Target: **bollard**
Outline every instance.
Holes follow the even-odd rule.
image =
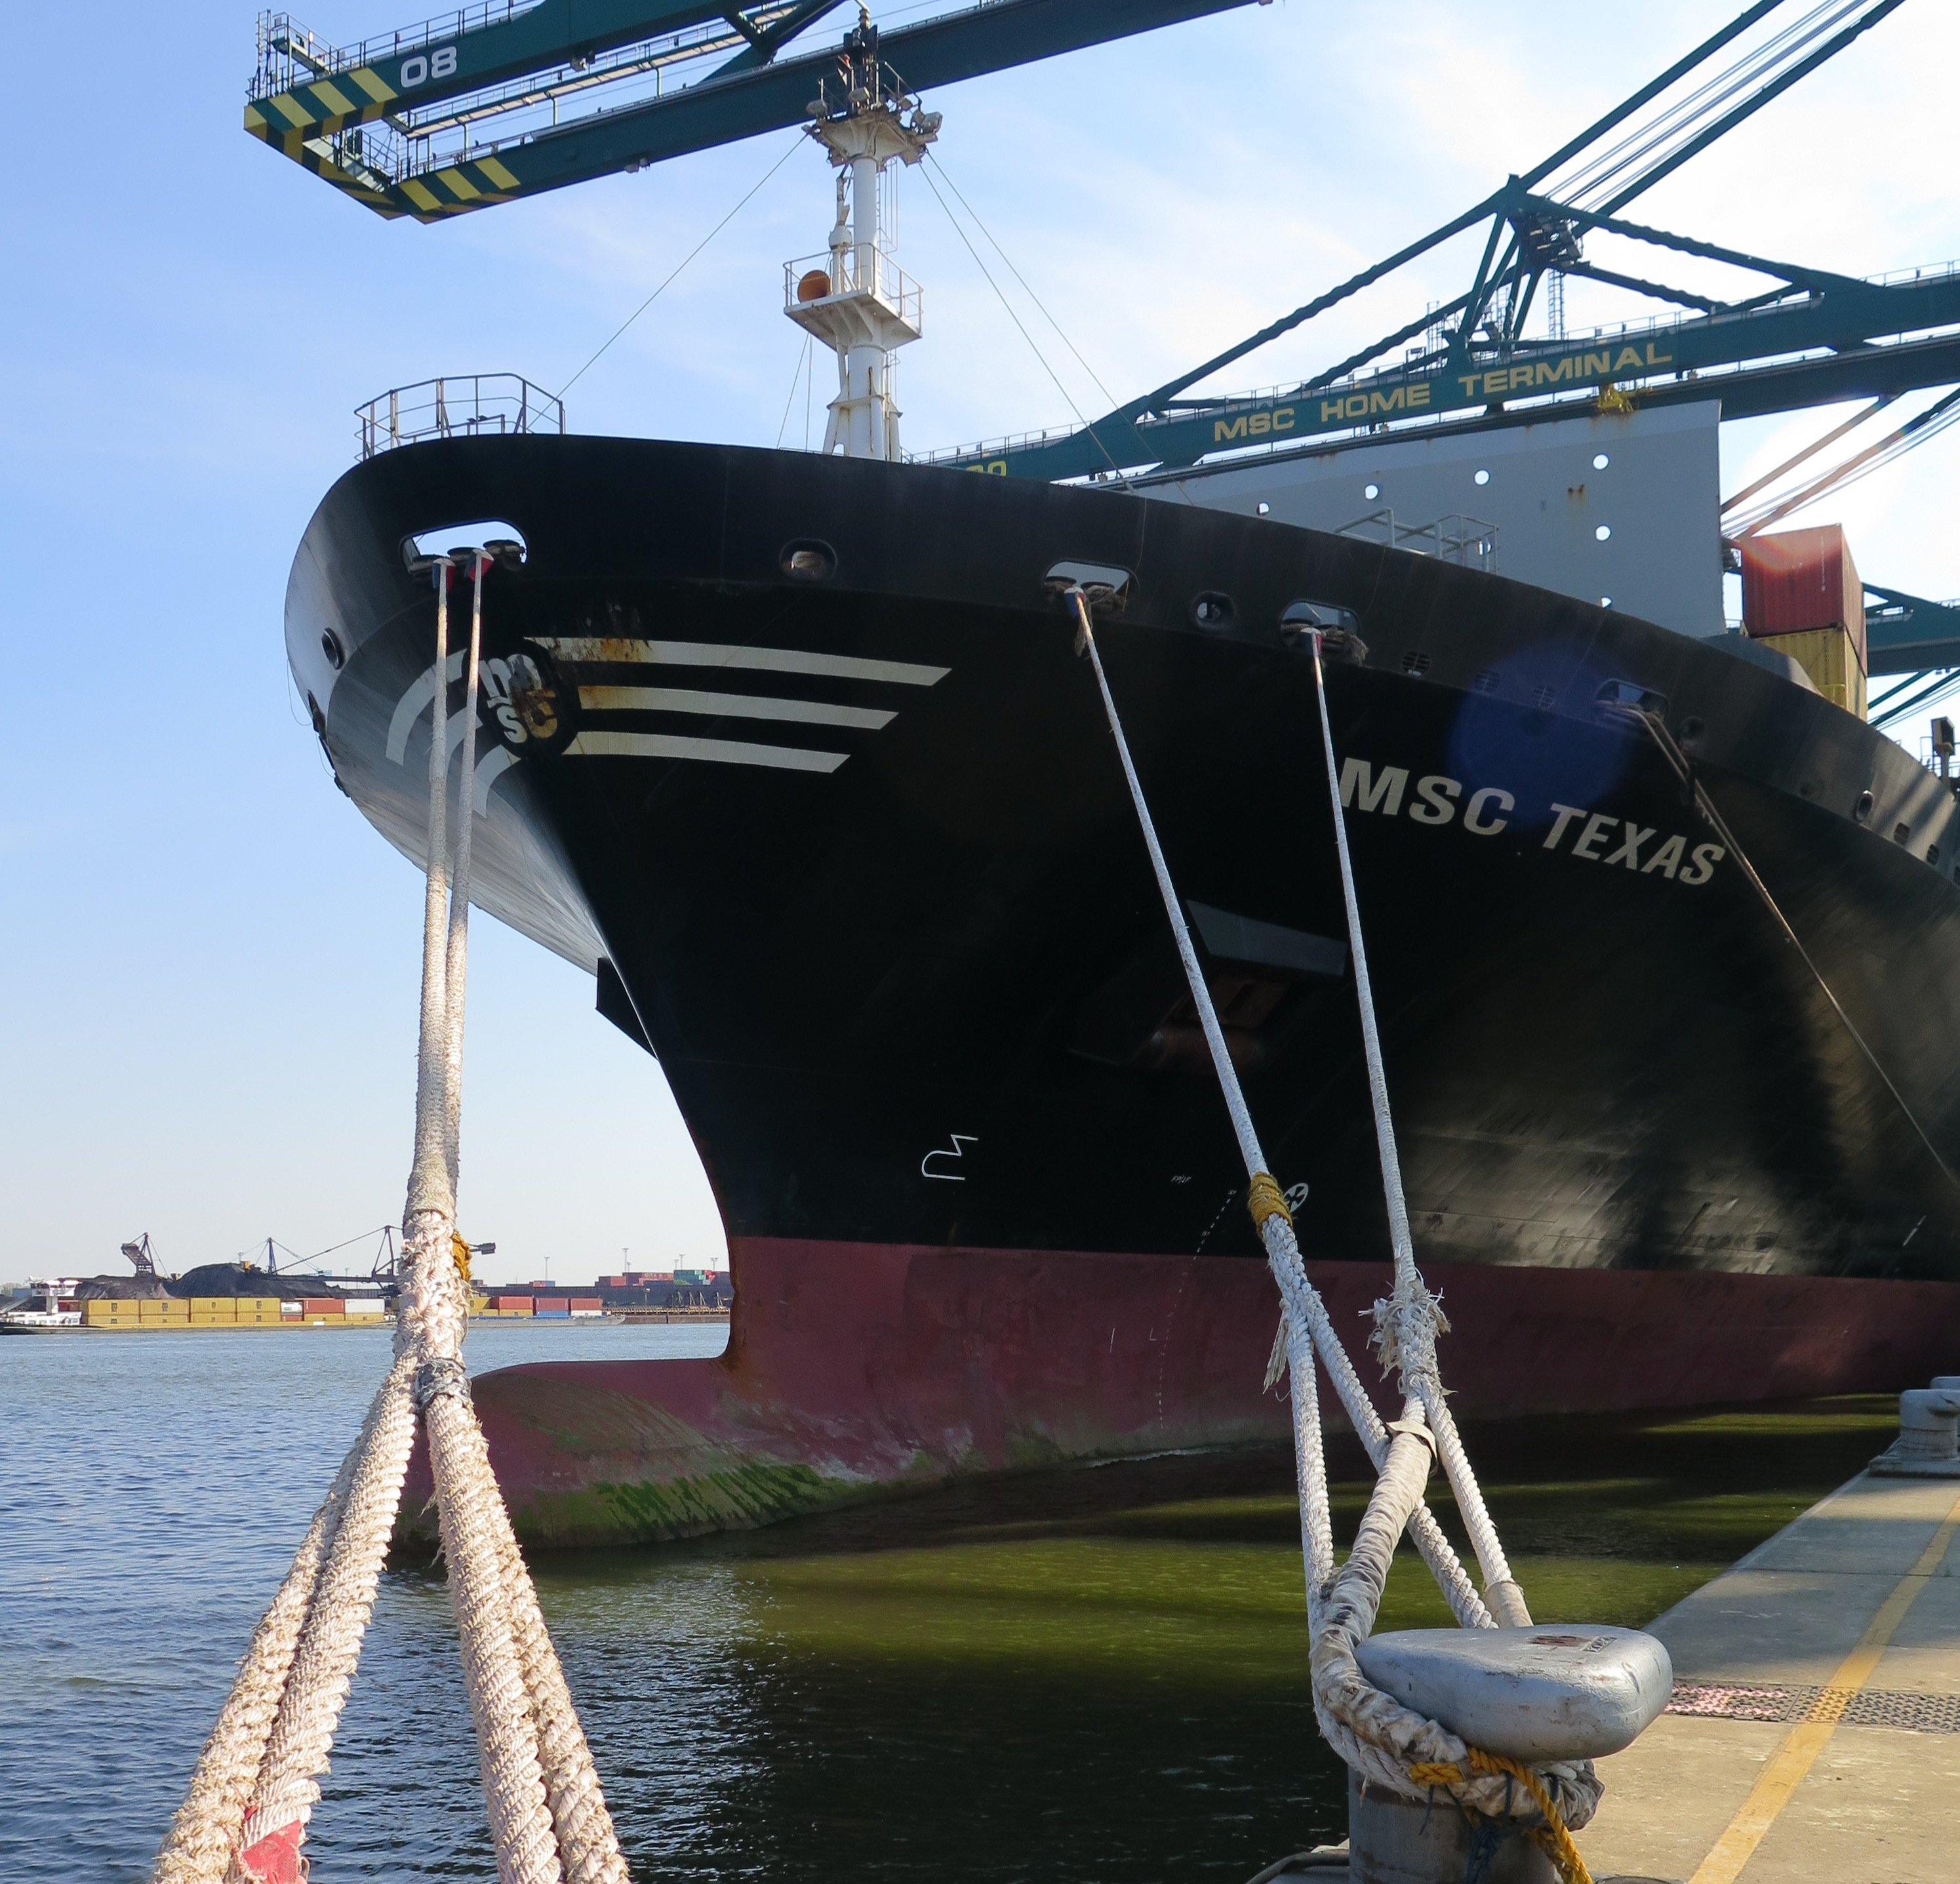
[[[1597,1758],[1625,1748],[1663,1711],[1672,1694],[1672,1666],[1664,1645],[1642,1631],[1596,1625],[1550,1624],[1488,1630],[1430,1629],[1390,1631],[1357,1643],[1355,1658],[1370,1684],[1481,1750],[1533,1765]],[[1547,1855],[1520,1825],[1472,1819],[1443,1787],[1421,1800],[1392,1792],[1351,1769],[1349,1780],[1350,1884],[1457,1884],[1467,1877],[1494,1884],[1556,1884],[1557,1872]]]
[[[1477,1878],[1488,1884],[1558,1884],[1556,1867],[1524,1829],[1484,1822],[1475,1825],[1446,1793],[1428,1802],[1411,1800],[1371,1782],[1350,1768],[1348,1789],[1349,1857],[1348,1884],[1459,1884],[1465,1878]]]
[[[1960,1376],[1936,1376],[1931,1389],[1908,1389],[1900,1395],[1900,1434],[1890,1448],[1871,1462],[1870,1470],[1879,1475],[1960,1477]]]

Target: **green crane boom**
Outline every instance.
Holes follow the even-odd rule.
[[[933,454],[934,461],[1001,475],[1061,479],[1169,473],[1258,448],[1335,450],[1411,425],[1468,429],[1542,420],[1568,407],[1660,404],[1717,396],[1731,419],[1960,382],[1960,268],[1869,281],[1769,259],[1628,220],[1625,206],[1886,18],[1904,0],[1874,0],[1774,22],[1790,0],[1754,0],[1740,14],[1549,157],[1452,221],[1156,390],[1094,420],[1057,433]],[[284,14],[262,15],[245,129],[382,215],[431,221],[803,122],[835,68],[837,48],[778,56],[844,0],[759,0],[727,6],[620,0],[480,0],[460,11],[345,49],[326,44]],[[883,34],[877,52],[899,88],[913,92],[1237,8],[1252,0],[984,0]],[[1481,259],[1467,291],[1287,390],[1242,396],[1190,396],[1188,389],[1455,238],[1488,224]],[[1873,588],[1869,629],[1873,675],[1960,667],[1960,607]],[[1524,323],[1544,285],[1564,275],[1592,279],[1667,305],[1666,315],[1585,336],[1525,339]],[[1764,285],[1737,301],[1601,266],[1585,250],[1599,235],[1754,272]],[[1735,62],[1709,80],[1702,68],[1724,53]]]
[[[527,9],[494,0],[490,5],[345,49],[326,45],[285,14],[261,17],[258,65],[245,110],[245,129],[378,213],[429,221],[800,123],[835,65],[836,48],[779,59],[781,48],[839,4],[839,0],[781,0],[745,7],[631,5],[628,0],[542,0]],[[1250,4],[1252,0],[990,0],[883,34],[881,56],[907,91],[956,81]],[[666,89],[667,72],[695,75],[691,81]]]

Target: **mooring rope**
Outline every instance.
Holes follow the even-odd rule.
[[[202,1884],[224,1877],[250,1801],[326,1551],[338,1526],[346,1494],[382,1404],[378,1395],[354,1448],[350,1450],[251,1641],[234,1685],[192,1775],[184,1803],[174,1817],[152,1874],[157,1884]]]
[[[1393,1297],[1376,1306],[1378,1351],[1403,1376],[1402,1415],[1388,1427],[1369,1400],[1303,1266],[1290,1211],[1265,1161],[1131,755],[1097,645],[1088,594],[1074,584],[1064,594],[1077,623],[1077,649],[1089,658],[1160,893],[1248,1175],[1248,1200],[1281,1297],[1306,1571],[1314,1707],[1324,1736],[1351,1768],[1401,1796],[1418,1798],[1440,1782],[1465,1809],[1491,1819],[1523,1822],[1538,1813],[1548,1847],[1570,1884],[1586,1879],[1565,1828],[1587,1822],[1602,1790],[1589,1762],[1554,1762],[1535,1768],[1538,1793],[1519,1790],[1505,1766],[1373,1686],[1360,1670],[1354,1650],[1373,1629],[1397,1540],[1411,1536],[1463,1627],[1492,1627],[1494,1620],[1422,1500],[1430,1462],[1440,1453],[1485,1573],[1488,1593],[1508,1612],[1524,1609],[1443,1397],[1433,1349],[1441,1315],[1414,1264],[1341,810],[1317,634],[1314,638],[1315,672],[1379,1138],[1392,1217],[1400,1216]],[[1379,1473],[1348,1559],[1335,1571],[1313,1358],[1323,1363]]]
[[[1395,1279],[1390,1299],[1375,1303],[1376,1345],[1384,1371],[1400,1373],[1405,1390],[1421,1402],[1449,1484],[1483,1574],[1485,1601],[1501,1624],[1526,1626],[1531,1620],[1446,1404],[1436,1356],[1436,1339],[1447,1329],[1438,1297],[1429,1290],[1417,1269],[1340,788],[1319,635],[1310,637],[1316,695],[1376,1139],[1391,1234]]]
[[[478,721],[483,581],[490,559],[480,554],[473,558],[471,632],[466,664],[463,718],[466,732],[460,746],[455,875],[464,893],[449,897],[442,1004],[446,1019],[444,1138],[447,1175],[453,1199],[458,1192],[462,1080],[469,902],[466,890],[471,870],[476,741],[473,734]]]
[[[470,552],[473,595],[454,870],[449,864],[447,824],[448,590],[457,559],[435,559],[437,683],[432,714],[430,811],[415,1148],[403,1224],[405,1278],[398,1297],[393,1362],[365,1423],[254,1637],[153,1870],[153,1884],[296,1884],[304,1874],[301,1850],[358,1656],[396,1516],[418,1418],[425,1435],[500,1884],[629,1884],[594,1767],[492,1470],[460,1357],[467,1316],[466,1251],[455,1233],[473,793],[485,557]]]

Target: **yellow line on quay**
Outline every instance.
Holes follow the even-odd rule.
[[[1868,1682],[1898,1628],[1947,1554],[1960,1527],[1960,1497],[1957,1499],[1914,1565],[1886,1599],[1803,1722],[1796,1724],[1773,1755],[1734,1819],[1690,1879],[1689,1884],[1735,1884],[1770,1828],[1828,1743],[1848,1706]]]

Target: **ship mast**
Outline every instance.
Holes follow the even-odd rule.
[[[838,58],[842,103],[832,103],[826,78],[810,108],[810,134],[825,147],[836,173],[836,212],[826,253],[791,262],[785,269],[785,311],[795,323],[835,352],[838,392],[829,403],[823,451],[895,461],[901,457],[895,379],[896,351],[919,337],[922,323],[922,291],[900,271],[892,256],[885,173],[893,161],[916,165],[937,135],[942,118],[900,90],[880,57],[877,33],[861,11],[860,23]]]

